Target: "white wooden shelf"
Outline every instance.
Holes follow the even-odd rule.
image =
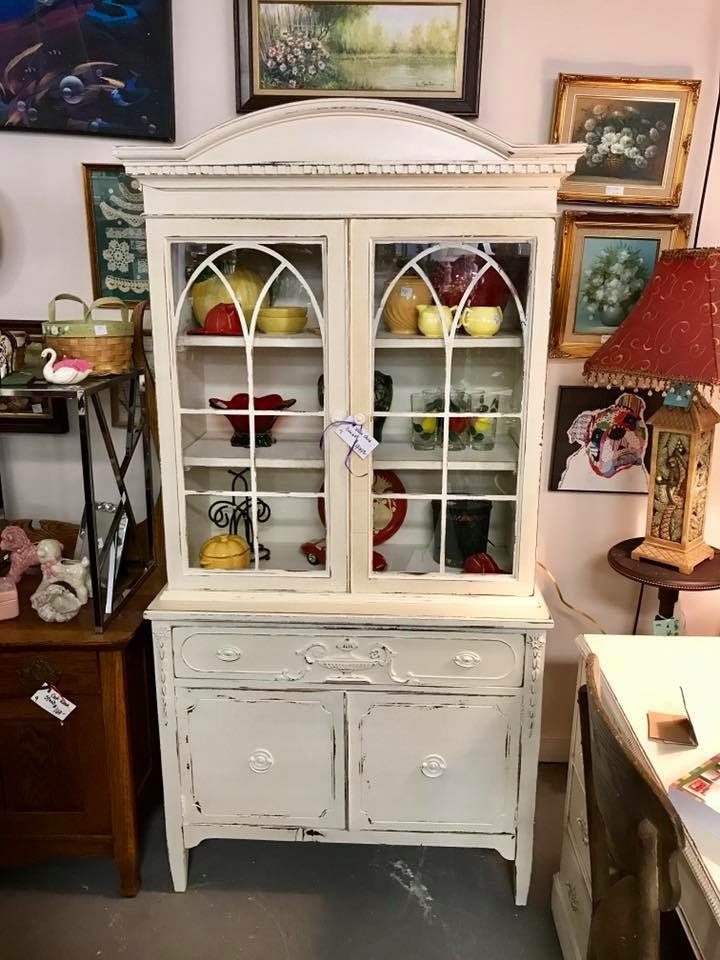
[[[286,440],[280,440],[269,447],[255,447],[255,461],[258,468],[324,469],[324,460],[323,453],[316,440]],[[232,446],[227,435],[205,434],[187,446],[183,452],[183,466],[223,466],[242,467],[250,465],[250,452],[248,448]]]
[[[264,543],[271,550],[271,559],[267,561],[261,561],[258,570],[254,571],[254,555],[251,554],[251,567],[247,570],[241,571],[239,575],[249,577],[268,575],[275,575],[280,578],[288,572],[305,574],[316,577],[323,577],[326,569],[322,566],[314,566],[309,563],[300,549],[301,543],[311,540],[321,539],[324,535],[322,526],[318,517],[317,524],[318,529],[316,533],[302,541],[292,542],[268,542],[263,538],[261,529],[260,543]],[[201,569],[195,558],[191,558],[190,568]],[[220,576],[229,574],[227,570],[216,570],[209,573],[216,573]]]
[[[489,451],[480,451],[467,447],[462,450],[448,450],[448,470],[516,471],[518,463],[518,448],[509,438],[498,438],[493,449]],[[431,450],[416,450],[409,441],[384,441],[374,452],[374,462],[377,467],[396,470],[440,470],[442,466],[442,448],[438,447]]]
[[[381,331],[377,334],[375,345],[376,349],[392,348],[396,349],[413,348],[426,348],[444,349],[444,338],[431,338],[420,335],[399,335],[393,334],[388,331]],[[462,334],[457,334],[452,343],[453,349],[468,348],[478,349],[501,348],[521,348],[523,344],[522,336],[518,334],[497,335],[489,338],[472,337]]]
[[[374,574],[381,577],[411,573],[430,575],[440,575],[440,567],[433,557],[432,539],[426,545],[414,545],[390,540],[376,547],[375,550],[383,555],[388,564],[386,571]],[[512,552],[504,546],[496,547],[488,543],[487,552],[493,557],[503,571],[510,571],[512,567]],[[446,566],[446,571],[443,577],[456,577],[466,579],[473,579],[479,576],[488,576],[479,574],[466,574],[460,569]]]
[[[321,349],[323,345],[319,330],[314,333],[308,332],[292,335],[274,335],[257,332],[253,340],[253,348],[308,348]],[[178,347],[226,348],[230,349],[245,348],[245,340],[242,335],[232,336],[223,336],[179,334],[176,342]]]

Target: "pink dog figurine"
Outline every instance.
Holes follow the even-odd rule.
[[[39,561],[36,547],[27,536],[21,527],[15,526],[8,526],[3,529],[0,535],[0,550],[9,552],[11,557],[11,566],[6,578],[16,585],[28,568],[38,565]]]

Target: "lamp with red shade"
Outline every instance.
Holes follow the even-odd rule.
[[[648,422],[654,426],[646,536],[631,556],[655,561],[688,573],[715,553],[704,541],[704,528],[715,427],[720,418],[700,389],[720,387],[720,248],[696,248],[663,252],[638,302],[616,331],[584,365],[584,376],[591,384],[663,391],[664,403]]]

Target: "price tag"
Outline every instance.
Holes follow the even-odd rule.
[[[96,336],[107,336],[108,332],[106,325],[96,324],[94,327],[94,331]]]
[[[31,406],[32,412],[35,414],[42,414],[44,411],[43,405],[40,403],[33,403]]]
[[[620,185],[607,185],[605,188],[605,196],[624,196],[625,190],[624,186]]]
[[[76,704],[72,703],[53,687],[52,688],[45,684],[31,697],[31,701],[58,719],[62,722],[76,709]]]
[[[378,441],[373,438],[360,424],[343,423],[335,428],[336,434],[351,448],[353,453],[357,454],[362,460],[366,459],[369,455],[378,445]]]
[[[653,635],[658,636],[680,636],[680,623],[678,617],[664,618],[656,617],[653,623]]]

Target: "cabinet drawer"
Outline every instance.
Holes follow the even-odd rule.
[[[99,682],[97,658],[95,652],[65,651],[56,653],[45,651],[29,652],[0,652],[0,699],[9,699],[30,697],[44,682],[54,683],[63,694],[88,695],[95,693],[99,690]]]
[[[180,627],[173,630],[175,671],[177,677],[214,676],[286,684],[294,682],[388,684],[420,686],[520,686],[523,680],[524,638],[522,634],[479,636],[472,634],[421,631],[404,634],[393,630],[359,631],[301,631],[222,627],[212,628]]]
[[[191,822],[214,821],[252,824],[344,827],[344,769],[342,693],[297,694],[284,697],[261,691],[243,693],[229,690],[211,689],[184,692],[179,703],[179,737],[184,781],[183,788],[184,818]]]
[[[434,696],[375,698],[369,695],[349,694],[348,699],[350,825],[355,829],[453,831],[488,833],[514,833],[517,796],[520,701],[518,697],[469,696],[450,699]]]
[[[589,841],[587,819],[587,806],[584,788],[580,781],[577,771],[571,766],[571,775],[569,779],[569,785],[570,793],[568,807],[568,821],[567,828],[573,840],[579,864],[583,872],[586,882],[590,886],[591,877],[589,853]]]
[[[589,935],[592,912],[592,906],[590,893],[574,850],[573,844],[567,829],[563,836],[562,854],[559,875],[561,885],[569,907],[569,915],[573,930],[575,941],[580,947],[584,956]]]
[[[685,856],[681,855],[678,860],[679,876],[682,891],[680,904],[678,909],[698,955],[702,956],[704,960],[720,960],[720,926]]]

